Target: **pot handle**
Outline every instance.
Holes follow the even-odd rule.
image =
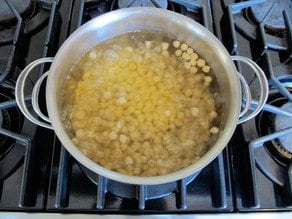
[[[26,105],[24,95],[24,90],[25,84],[29,75],[34,68],[39,65],[45,63],[49,62],[53,62],[54,58],[52,57],[46,57],[34,61],[25,67],[18,77],[15,88],[15,96],[17,104],[20,109],[27,119],[36,124],[45,128],[52,129],[54,128],[50,124],[50,119],[42,113],[39,107],[38,100],[38,96],[41,85],[43,81],[48,75],[49,71],[43,74],[37,81],[33,88],[32,95],[32,105],[33,109],[39,118],[34,114],[29,111]],[[258,78],[260,85],[260,89],[261,91],[259,99],[258,104],[255,110],[248,114],[252,100],[249,86],[243,76],[238,72],[239,81],[240,80],[244,96],[242,103],[243,109],[240,114],[238,124],[244,123],[257,115],[261,111],[265,104],[267,100],[269,91],[268,82],[264,73],[260,67],[256,63],[249,59],[245,57],[239,56],[231,56],[233,61],[238,61],[243,62],[250,66]],[[42,120],[38,119],[41,118]]]
[[[269,92],[269,87],[267,79],[264,72],[263,71],[255,62],[248,58],[241,56],[231,56],[232,60],[235,61],[243,62],[249,66],[253,71],[257,77],[259,81],[260,89],[260,94],[257,107],[251,112],[250,108],[252,100],[250,89],[248,84],[243,76],[239,73],[238,73],[242,88],[242,91],[244,95],[242,102],[243,109],[240,114],[238,124],[244,123],[254,117],[261,111],[265,104],[267,100]]]
[[[41,58],[37,60],[34,61],[25,67],[18,77],[15,88],[15,94],[16,102],[18,106],[27,119],[36,124],[45,128],[52,129],[54,128],[48,123],[50,123],[50,119],[41,112],[38,102],[38,99],[40,87],[44,79],[48,76],[49,72],[49,71],[45,72],[37,81],[33,88],[32,93],[31,100],[32,98],[32,106],[34,111],[37,115],[34,114],[29,111],[26,105],[24,95],[24,89],[29,75],[35,67],[41,64],[49,62],[53,62],[54,58],[52,57],[48,57],[44,58]]]

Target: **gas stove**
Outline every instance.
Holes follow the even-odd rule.
[[[0,0],[0,148],[0,218],[9,218],[13,215],[17,218],[39,217],[80,218],[102,217],[121,218],[134,214],[140,217],[198,218],[210,216],[222,217],[231,216],[240,218],[245,217],[271,215],[275,217],[292,217],[292,120],[292,5],[291,1],[268,0],[240,1],[223,0],[219,1],[199,0],[151,0],[146,1],[108,0]],[[25,66],[38,58],[54,56],[61,45],[69,35],[81,25],[93,18],[110,11],[132,6],[159,7],[185,15],[198,22],[214,33],[232,55],[240,55],[253,59],[264,71],[269,81],[269,98],[261,113],[256,117],[238,126],[231,140],[224,151],[211,163],[199,172],[181,180],[161,185],[135,185],[119,183],[94,174],[79,163],[68,153],[58,140],[53,131],[37,126],[25,118],[17,107],[14,97],[14,88],[18,75]],[[243,64],[236,63],[238,70],[246,78],[251,89],[253,99],[250,110],[257,106],[258,88],[258,80],[245,73],[250,70]],[[44,64],[32,74],[30,79],[31,83],[25,91],[27,106],[31,105],[31,90],[38,77],[50,67]],[[43,92],[40,98],[44,99]],[[42,108],[45,103],[41,101]]]

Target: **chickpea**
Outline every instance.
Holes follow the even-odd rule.
[[[173,45],[175,48],[179,48],[181,43],[179,41],[175,40],[174,42],[173,40]]]
[[[120,141],[123,145],[124,144],[128,143],[128,137],[125,135],[121,134],[120,137]]]
[[[204,73],[208,73],[210,70],[210,66],[206,65],[202,68],[202,70]]]
[[[217,127],[213,127],[210,129],[210,133],[213,134],[218,134],[219,133],[219,129]]]
[[[218,115],[216,111],[211,111],[210,116],[212,119],[216,118]]]
[[[199,70],[195,67],[190,67],[190,71],[189,69],[190,73],[194,74]]]
[[[109,136],[110,139],[112,140],[116,140],[117,136],[117,133],[113,131],[112,131]]]
[[[126,160],[124,161],[126,165],[133,165],[134,163],[134,161],[132,157],[128,156],[124,159]]]
[[[186,69],[190,69],[191,67],[191,66],[190,62],[185,62],[184,65]]]
[[[176,50],[175,53],[176,56],[178,57],[182,55],[182,51],[180,50]]]
[[[197,108],[193,107],[192,109],[191,107],[191,112],[192,116],[197,117],[199,114],[199,110],[200,112],[199,108]]]
[[[183,54],[182,52],[182,58],[186,61],[190,60],[191,58],[191,57],[188,53],[184,52]]]
[[[198,59],[197,62],[197,66],[200,67],[204,67],[206,62],[205,61],[204,59]]]
[[[186,43],[182,43],[180,47],[181,49],[181,51],[186,51],[188,49],[188,45]]]
[[[169,43],[165,42],[162,42],[161,45],[162,50],[164,51],[168,50],[169,46]]]
[[[187,50],[187,54],[191,55],[192,53],[193,55],[194,50],[193,49],[189,47]]]

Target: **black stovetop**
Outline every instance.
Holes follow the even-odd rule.
[[[238,126],[231,140],[224,151],[210,164],[199,172],[185,179],[159,186],[135,185],[121,184],[96,175],[83,167],[66,151],[52,131],[37,126],[24,118],[16,106],[14,99],[14,88],[17,77],[22,69],[33,60],[43,57],[53,56],[67,37],[81,25],[92,18],[127,4],[123,2],[104,0],[58,0],[33,0],[29,1],[11,0],[0,0],[0,6],[4,5],[0,11],[0,120],[2,125],[0,131],[0,210],[8,211],[67,212],[90,213],[90,212],[109,213],[204,213],[259,211],[292,211],[292,146],[287,139],[291,138],[291,126],[278,127],[279,120],[291,120],[291,115],[282,118],[277,114],[291,112],[292,74],[292,56],[291,3],[283,1],[240,1],[176,0],[162,1],[161,6],[167,4],[167,9],[183,14],[202,24],[217,36],[227,49],[231,55],[239,55],[251,58],[261,66],[269,80],[270,90],[268,102],[263,111],[256,118]],[[237,64],[238,69],[247,79],[252,91],[253,97],[257,97],[257,80],[249,76],[246,66]],[[271,134],[279,131],[289,133],[281,137],[272,138]],[[36,75],[42,74],[50,66],[44,66],[35,72]],[[27,92],[27,103],[30,104],[30,94]],[[282,108],[277,111],[273,105]],[[24,8],[19,7],[21,1]],[[7,10],[10,16],[6,18]],[[31,78],[31,84],[36,82]]]

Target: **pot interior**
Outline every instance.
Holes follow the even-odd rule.
[[[233,133],[237,122],[240,109],[241,99],[240,87],[235,68],[229,55],[219,41],[205,28],[191,19],[175,13],[160,9],[152,8],[127,8],[108,13],[92,20],[77,29],[65,42],[59,50],[51,67],[47,85],[47,101],[49,116],[52,121],[52,124],[57,135],[68,151],[84,165],[93,171],[115,180],[140,184],[157,184],[176,180],[187,176],[199,170],[205,166],[215,158],[227,144]],[[73,64],[77,62],[78,58],[84,53],[97,44],[104,41],[126,32],[141,31],[157,31],[174,37],[178,40],[186,43],[191,47],[195,49],[197,53],[205,59],[213,70],[220,87],[224,100],[224,104],[222,108],[222,125],[220,135],[212,148],[196,163],[180,171],[163,176],[151,177],[125,177],[121,174],[114,173],[106,170],[83,156],[69,138],[61,121],[62,100],[61,95],[64,82]]]

